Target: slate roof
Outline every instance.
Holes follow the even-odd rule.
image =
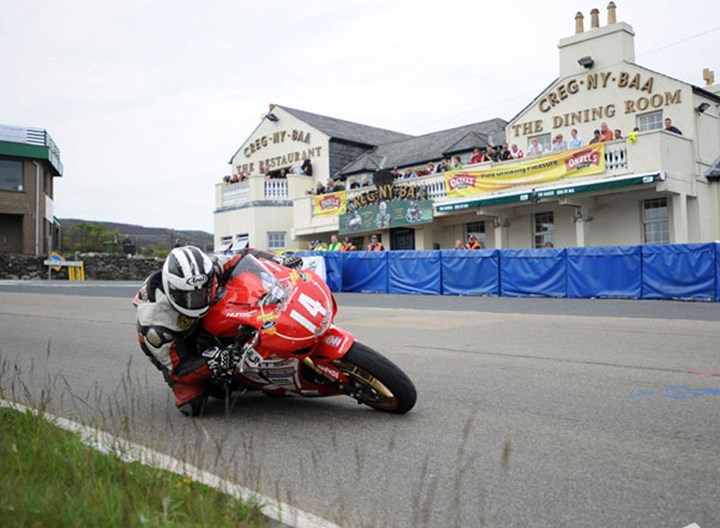
[[[276,105],[301,120],[313,127],[323,132],[334,139],[343,140],[370,146],[373,146],[414,137],[411,135],[402,133],[361,124],[308,112],[301,110],[291,108],[281,105]]]
[[[347,175],[378,169],[374,165],[380,160],[384,160],[381,168],[403,167],[421,164],[442,159],[451,153],[471,150],[475,147],[485,147],[490,141],[494,145],[502,144],[505,140],[505,133],[504,129],[507,122],[499,117],[490,120],[383,144],[379,145],[370,152],[358,157],[340,170],[340,175]]]

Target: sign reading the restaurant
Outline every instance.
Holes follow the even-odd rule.
[[[339,234],[344,235],[385,229],[432,222],[433,213],[431,201],[417,201],[413,200],[391,201],[382,200],[363,208],[354,210],[349,213],[341,215],[339,221]]]
[[[305,159],[311,159],[320,157],[322,152],[322,146],[307,146],[297,145],[297,143],[311,145],[311,134],[307,131],[296,129],[282,130],[256,137],[246,143],[242,151],[245,161],[237,165],[238,172],[249,174],[263,173],[267,171],[291,166],[301,162]],[[302,147],[295,151],[286,152],[281,155],[269,155],[263,150],[273,145],[288,145]]]
[[[447,195],[451,197],[469,196],[494,192],[516,186],[524,186],[545,183],[570,178],[599,174],[605,172],[604,143],[600,143],[537,158],[526,158],[523,162],[485,169],[465,169],[445,172],[445,183]]]
[[[538,134],[561,128],[613,118],[619,113],[633,114],[656,110],[667,106],[682,104],[682,89],[672,89],[668,91],[657,91],[655,77],[644,73],[633,73],[622,70],[587,74],[583,77],[576,77],[558,84],[538,101],[536,108],[549,118],[535,119],[514,124],[510,128],[509,137],[517,137]],[[607,91],[613,98],[622,93],[627,97],[619,104],[611,103],[582,108],[560,109],[574,102],[578,94],[597,93]]]

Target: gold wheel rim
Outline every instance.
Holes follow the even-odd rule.
[[[347,375],[349,379],[349,383],[360,389],[370,389],[371,398],[355,398],[359,401],[380,409],[389,410],[395,409],[398,405],[397,399],[391,391],[379,380],[363,369],[355,365],[341,361],[336,361],[335,365]]]

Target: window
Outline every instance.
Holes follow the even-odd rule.
[[[663,122],[662,110],[653,112],[642,114],[637,115],[636,120],[636,124],[640,131],[642,132],[661,129],[664,127]]]
[[[0,191],[23,191],[23,165],[22,161],[0,159]]]
[[[267,250],[281,250],[286,248],[286,232],[267,232]]]
[[[545,212],[543,213],[538,213],[533,216],[534,222],[534,248],[540,248],[544,247],[546,243],[554,244],[554,212]]]
[[[651,199],[643,201],[643,215],[644,243],[649,244],[656,244],[669,243],[670,239],[667,198],[659,198]]]
[[[473,222],[466,224],[466,236],[474,235],[478,242],[484,247],[486,246],[485,221],[479,221],[477,222]]]

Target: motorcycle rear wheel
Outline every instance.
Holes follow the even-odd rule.
[[[348,377],[349,383],[345,388],[345,392],[359,402],[378,410],[402,415],[412,409],[416,402],[416,390],[413,383],[403,371],[388,359],[368,346],[355,342],[345,356],[338,360],[334,361],[334,365]]]

